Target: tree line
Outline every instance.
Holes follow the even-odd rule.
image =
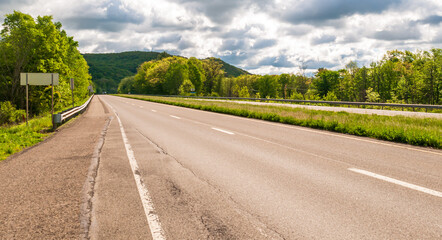
[[[320,68],[314,76],[309,77],[304,74],[256,75],[243,75],[236,77],[225,77],[220,65],[212,58],[201,60],[194,58],[168,57],[143,63],[139,68],[135,76],[125,78],[119,83],[118,93],[158,94],[239,97],[274,98],[313,100],[404,103],[423,104],[442,104],[442,49],[433,48],[429,51],[388,51],[380,61],[371,63],[369,67],[359,67],[355,61],[350,62],[343,69],[335,70]]]
[[[20,86],[20,73],[25,72],[54,73],[59,73],[59,85],[54,87],[55,110],[59,110],[71,104],[70,78],[74,78],[75,85],[74,96],[76,102],[84,99],[88,94],[88,87],[91,83],[87,64],[78,49],[78,43],[62,29],[62,24],[58,22],[53,22],[52,16],[40,16],[35,19],[29,15],[14,10],[14,13],[6,15],[0,35],[0,124],[18,122],[22,120],[26,105],[25,86]],[[51,86],[29,86],[29,107],[31,115],[37,116],[50,110],[51,102]]]

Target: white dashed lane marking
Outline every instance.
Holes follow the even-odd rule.
[[[217,128],[213,127],[212,128],[213,130],[225,133],[230,135],[234,135],[234,133],[229,131]]]
[[[442,197],[442,193],[434,190],[423,187],[409,183],[392,178],[381,175],[364,170],[353,168],[348,168],[349,171],[351,171],[368,176],[381,180],[388,182],[405,187],[411,189],[425,193],[438,197]]]

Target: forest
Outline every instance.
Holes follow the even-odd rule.
[[[97,93],[117,93],[118,85],[123,78],[135,75],[139,66],[146,61],[157,60],[167,57],[173,56],[165,52],[153,52],[131,51],[132,52],[110,53],[85,53],[83,56],[87,62],[90,68],[89,70]],[[249,73],[241,69],[235,67],[219,59],[213,59],[220,63],[227,76],[235,77],[244,74],[249,74]]]
[[[344,101],[428,104],[442,104],[442,49],[433,48],[428,51],[400,51],[396,50],[388,51],[380,61],[371,63],[370,66],[360,66],[354,61],[348,63],[342,70],[331,70],[323,68],[318,69],[315,75],[310,77],[303,74],[257,75],[246,74],[235,77],[226,77],[224,72],[219,63],[213,58],[201,60],[192,57],[188,59],[174,56],[145,62],[139,67],[136,75],[122,79],[118,87],[118,93],[182,95],[243,97],[296,99],[313,100]]]
[[[70,88],[70,78],[74,78],[74,95],[76,103],[88,97],[88,87],[91,83],[91,77],[88,70],[88,66],[78,49],[78,43],[63,30],[60,22],[53,22],[52,16],[40,16],[35,19],[29,15],[14,10],[14,13],[6,15],[0,37],[0,125],[23,121],[26,99],[25,86],[20,86],[20,72],[59,73],[59,85],[54,86],[54,109],[59,110],[73,103]],[[29,86],[29,112],[31,116],[38,116],[49,111],[51,107],[51,86]]]

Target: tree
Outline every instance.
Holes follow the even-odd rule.
[[[265,97],[275,98],[277,97],[278,87],[279,87],[278,80],[278,76],[264,75],[265,76],[261,76],[258,80],[258,90],[260,94],[260,96]]]
[[[188,79],[186,70],[184,65],[179,63],[180,62],[172,62],[169,67],[165,75],[165,80],[163,86],[163,92],[164,92],[170,95],[178,95],[179,93],[179,88],[185,80],[186,79]]]
[[[241,88],[239,92],[239,97],[244,98],[250,98],[250,94],[248,89],[247,86],[245,86]]]
[[[124,93],[122,94],[133,93],[137,93],[137,89],[135,88],[134,87],[135,76],[130,76],[132,77],[126,77],[122,79],[118,86],[118,93]]]
[[[280,88],[280,96],[282,96],[285,100],[291,94],[287,94],[287,93],[290,82],[291,79],[289,74],[280,74],[278,80]]]
[[[204,60],[203,61],[203,67],[205,75],[204,90],[205,95],[209,95],[213,92],[220,93],[221,87],[222,78],[223,78],[225,73],[222,69],[222,65],[214,58],[208,58]]]
[[[195,88],[191,81],[187,78],[183,80],[183,82],[179,88],[179,94],[182,95],[189,95],[191,91],[191,90]]]
[[[372,90],[374,89],[372,88],[371,87],[366,90],[367,101],[370,102],[378,102],[380,98],[378,93]]]
[[[328,92],[331,91],[335,90],[335,88],[338,84],[340,75],[339,72],[325,69],[320,68],[322,69],[319,69],[315,79],[314,80],[313,84],[319,95],[322,98],[327,95]]]
[[[78,43],[74,41],[72,37],[67,36],[66,32],[62,28],[61,23],[52,21],[52,16],[47,16],[39,17],[35,20],[29,15],[14,10],[14,13],[6,15],[0,35],[0,101],[8,101],[22,109],[25,108],[25,100],[24,87],[20,85],[20,72],[48,72],[60,74],[59,85],[54,87],[56,94],[60,94],[60,98],[55,106],[56,110],[71,104],[71,93],[69,83],[70,78],[75,78],[75,85],[74,96],[77,102],[87,96],[91,78],[88,72],[88,65],[78,50]],[[44,112],[49,107],[44,104],[42,96],[47,90],[47,86],[30,86],[29,90],[30,106],[30,113],[36,115]]]
[[[187,67],[189,72],[188,75],[191,82],[194,86],[196,94],[199,95],[201,94],[203,89],[203,85],[205,81],[205,76],[203,67],[202,62],[197,59],[193,57],[191,57],[187,62]]]

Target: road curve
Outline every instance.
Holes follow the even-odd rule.
[[[95,228],[95,236],[107,236],[113,228],[106,228],[106,222],[118,226],[118,221],[126,221],[128,214],[123,211],[113,219],[104,210],[104,205],[111,208],[117,206],[128,208],[128,203],[138,201],[130,211],[133,218],[139,218],[138,230],[144,225],[144,234],[151,236],[137,192],[129,166],[121,135],[124,129],[131,150],[139,166],[138,172],[150,194],[165,237],[171,239],[224,239],[228,238],[255,239],[441,239],[442,232],[442,151],[351,136],[194,110],[111,96],[98,96],[121,119],[121,127],[115,119],[111,124],[102,155],[98,178],[95,220],[102,228]],[[127,201],[108,200],[111,195],[125,197],[121,187],[113,190],[109,181],[116,185],[124,183],[127,190]]]

